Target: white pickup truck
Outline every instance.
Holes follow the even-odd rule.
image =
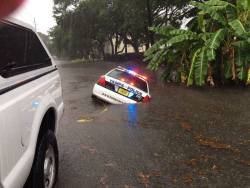
[[[0,187],[9,188],[20,188],[24,186],[40,188],[51,188],[55,186],[58,172],[58,150],[56,136],[59,122],[63,113],[64,106],[62,98],[62,92],[60,76],[56,66],[44,44],[31,26],[13,19],[8,19],[4,20],[0,20]]]

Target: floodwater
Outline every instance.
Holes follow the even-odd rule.
[[[152,99],[149,104],[127,105],[109,105],[91,98],[92,90],[96,80],[110,69],[119,65],[125,66],[134,65],[141,70],[145,69],[143,65],[135,62],[125,63],[97,63],[79,64],[59,63],[59,69],[61,73],[63,86],[63,94],[65,102],[65,112],[61,125],[59,133],[60,167],[58,187],[90,188],[103,187],[107,188],[174,187],[250,187],[250,115],[249,110],[250,98],[248,89],[231,88],[203,89],[192,89],[172,84],[163,85],[156,75],[148,72]]]

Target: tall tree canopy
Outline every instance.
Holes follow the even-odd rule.
[[[189,0],[126,0],[128,1],[120,0],[54,0],[54,17],[56,18],[57,26],[52,29],[50,33],[51,37],[53,38],[54,46],[57,50],[58,55],[67,55],[71,57],[88,57],[92,54],[97,54],[104,55],[104,48],[105,42],[109,42],[112,49],[112,54],[119,54],[118,48],[121,43],[129,44],[133,47],[135,52],[138,52],[140,46],[144,45],[148,48],[155,42],[154,33],[148,30],[149,27],[159,25],[171,25],[177,27],[181,25],[183,18],[190,16],[191,10],[190,6],[188,6]]]

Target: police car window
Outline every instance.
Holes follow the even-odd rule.
[[[147,83],[141,79],[126,72],[116,69],[114,70],[108,74],[108,76],[114,78],[118,80],[123,79],[125,80],[125,82],[129,83],[133,82],[135,87],[138,87],[136,88],[140,89],[145,92],[148,92]]]

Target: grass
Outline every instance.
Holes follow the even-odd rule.
[[[103,62],[103,60],[92,60],[88,59],[90,60],[79,59],[75,59],[70,61],[72,64],[76,64],[80,63],[78,64],[85,63],[83,64],[88,63],[99,62]]]

